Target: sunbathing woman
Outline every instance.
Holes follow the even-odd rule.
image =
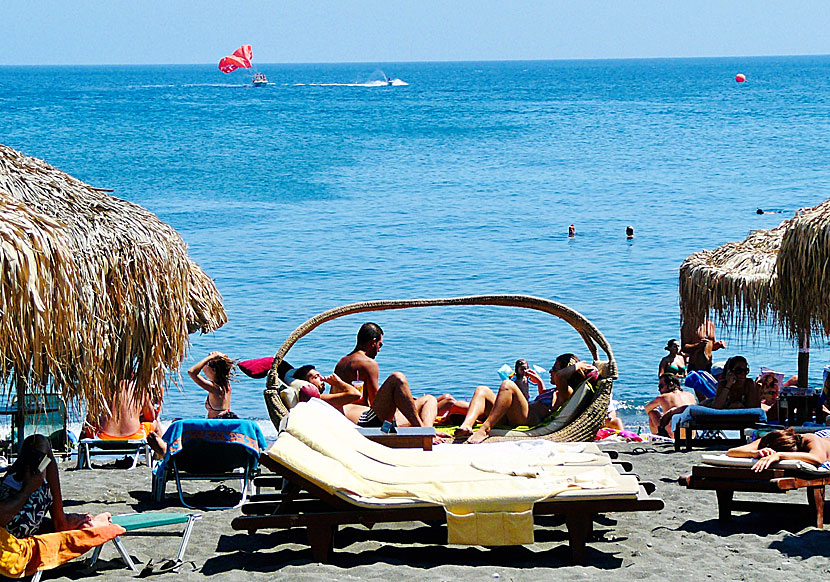
[[[598,378],[598,370],[590,364],[581,361],[573,354],[567,353],[559,356],[555,361],[550,371],[550,378],[555,387],[545,391],[538,395],[532,403],[528,402],[515,382],[505,380],[500,387],[491,411],[481,427],[472,434],[467,442],[471,444],[477,444],[489,437],[492,427],[506,419],[511,426],[534,425],[560,410],[573,394],[575,388],[586,380],[595,383]]]
[[[748,378],[749,368],[746,358],[742,356],[734,356],[726,362],[718,384],[715,397],[709,401],[701,404],[717,409],[754,408],[761,408],[760,392],[756,383]]]
[[[455,433],[455,439],[468,438],[473,434],[472,427],[476,422],[490,414],[497,398],[495,393],[487,386],[481,385],[476,387],[474,394],[469,403],[464,420]],[[515,362],[513,379],[504,380],[500,387],[500,392],[507,382],[515,385],[526,402],[530,402],[529,389],[530,383],[535,383],[538,387],[538,394],[542,394],[545,390],[545,385],[542,379],[529,365],[526,359],[520,359]]]
[[[230,410],[231,390],[230,381],[235,362],[226,355],[220,352],[214,351],[190,368],[187,373],[196,384],[207,391],[208,395],[205,402],[205,407],[207,411],[207,418],[211,419],[220,418],[237,418]]]
[[[796,434],[792,428],[777,430],[766,434],[760,439],[746,445],[731,449],[727,452],[727,456],[755,458],[760,459],[751,467],[755,471],[762,471],[775,462],[781,460],[801,460],[816,466],[830,467],[830,430],[826,429],[806,434]]]

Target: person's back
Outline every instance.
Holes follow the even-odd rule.
[[[95,436],[105,436],[120,438],[136,436],[143,432],[144,428],[140,420],[140,415],[145,403],[141,401],[135,401],[134,392],[135,385],[134,381],[120,381],[120,393],[111,416],[100,416],[94,424]]]
[[[363,381],[363,396],[358,403],[369,406],[373,403],[379,387],[379,368],[375,358],[383,344],[382,339],[383,333],[380,327],[376,324],[370,322],[362,325],[358,332],[356,345],[353,351],[341,358],[335,366],[334,373],[347,384],[351,384],[356,381]]]
[[[697,404],[697,399],[693,393],[679,389],[672,392],[666,393],[656,397],[664,411],[680,406]]]

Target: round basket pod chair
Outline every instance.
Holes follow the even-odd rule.
[[[551,430],[535,430],[524,432],[513,430],[495,430],[486,442],[493,442],[526,438],[543,438],[559,442],[592,441],[606,418],[614,380],[618,377],[616,363],[610,345],[602,333],[583,315],[557,302],[532,296],[520,295],[480,295],[449,298],[403,300],[383,300],[362,302],[336,307],[311,318],[295,329],[284,342],[275,355],[271,370],[268,374],[264,396],[269,415],[278,431],[282,420],[290,411],[280,396],[280,390],[286,387],[281,378],[287,367],[284,363],[286,354],[297,341],[322,324],[340,317],[365,312],[444,306],[501,306],[531,309],[544,312],[560,318],[572,326],[582,338],[592,356],[594,365],[598,368],[600,380],[584,407],[564,426]]]

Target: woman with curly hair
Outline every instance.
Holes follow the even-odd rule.
[[[234,360],[220,352],[214,351],[190,368],[187,373],[195,383],[208,392],[205,404],[208,419],[219,418],[238,418],[230,411],[231,391],[231,380],[235,364]]]

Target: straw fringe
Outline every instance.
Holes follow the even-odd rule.
[[[826,292],[830,281],[830,199],[815,207],[799,210],[795,217],[784,221],[774,229],[754,231],[744,241],[727,243],[713,250],[705,250],[689,256],[680,267],[679,286],[682,325],[695,326],[708,317],[711,311],[724,326],[742,328],[754,333],[760,323],[769,322],[777,325],[786,337],[799,338],[812,333],[830,335],[830,295]]]
[[[780,309],[785,322],[785,330],[794,337],[806,331],[826,335],[830,334],[830,296],[827,291],[830,280],[830,199],[815,207],[803,210],[793,219],[783,238],[778,258]]]
[[[118,396],[118,381],[135,375],[137,388],[135,398],[159,397],[168,381],[167,371],[177,369],[189,346],[188,333],[198,329],[205,333],[216,329],[227,321],[220,295],[210,278],[188,258],[186,244],[174,230],[142,207],[106,194],[34,158],[29,157],[0,144],[0,284],[0,356],[0,380],[5,386],[10,379],[24,379],[34,393],[57,387],[70,402],[86,401],[91,414],[107,411]]]

